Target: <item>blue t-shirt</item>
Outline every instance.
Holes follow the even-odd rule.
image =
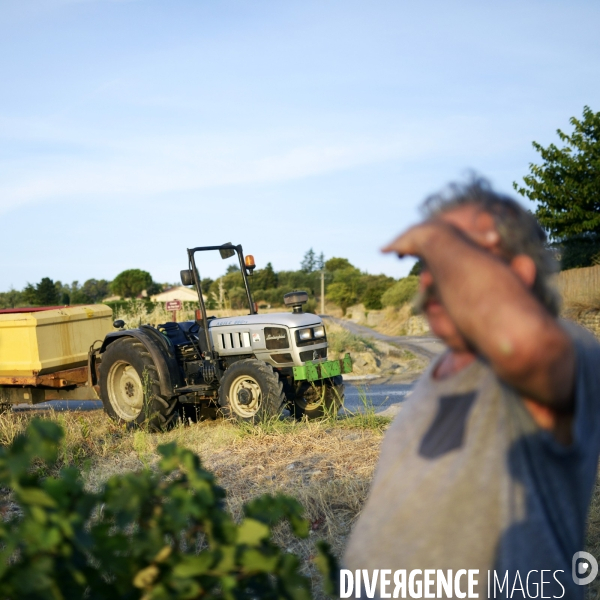
[[[589,504],[596,477],[600,440],[600,345],[590,333],[570,323],[562,323],[575,344],[577,368],[572,442],[568,447],[558,443],[551,432],[539,428],[516,391],[502,382],[484,361],[479,359],[458,373],[442,380],[432,379],[433,365],[428,369],[385,436],[370,495],[349,540],[344,560],[346,569],[389,570],[435,570],[434,580],[440,571],[478,570],[476,590],[480,597],[507,598],[547,597],[582,598],[585,587],[574,583],[572,575],[572,555],[584,549],[584,538]],[[460,591],[464,593],[467,579],[465,574]],[[394,592],[393,582],[387,591]],[[438,591],[435,583],[430,591]]]

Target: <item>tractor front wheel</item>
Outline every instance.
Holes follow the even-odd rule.
[[[225,417],[232,418],[240,421],[255,422],[279,416],[283,409],[285,402],[285,397],[282,384],[272,367],[265,362],[254,359],[246,359],[236,362],[226,370],[221,382],[219,393],[219,403]]]
[[[134,338],[122,338],[109,345],[103,354],[100,369],[100,395],[106,412],[113,420],[146,427],[151,431],[165,430],[173,421],[177,414],[176,410],[177,398],[166,399],[161,395],[157,369],[146,347]]]
[[[294,400],[293,410],[295,418],[300,419],[305,416],[310,420],[337,413],[344,403],[344,385],[342,376],[338,375],[329,379],[323,380],[319,382],[305,384],[298,392]]]

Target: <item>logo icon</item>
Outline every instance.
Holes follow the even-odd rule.
[[[579,551],[574,554],[572,560],[572,578],[576,585],[586,585],[593,581],[598,574],[598,563],[592,554],[584,551]]]

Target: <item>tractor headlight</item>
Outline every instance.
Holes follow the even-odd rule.
[[[304,341],[306,341],[312,339],[312,331],[309,327],[308,329],[303,329],[298,331],[298,336],[299,340]]]
[[[320,338],[325,337],[325,330],[324,326],[318,326],[313,329],[313,334],[314,338]]]

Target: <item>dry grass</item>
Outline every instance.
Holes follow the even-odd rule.
[[[307,540],[296,540],[286,527],[277,528],[274,539],[282,547],[293,551],[303,559],[304,570],[312,576],[315,598],[323,598],[315,571],[310,561],[316,539],[327,539],[338,558],[342,555],[349,532],[365,501],[378,456],[382,437],[389,421],[383,418],[363,417],[315,422],[276,421],[259,426],[241,426],[235,423],[219,420],[177,427],[166,434],[150,434],[144,431],[129,431],[109,420],[101,410],[81,412],[45,412],[44,417],[59,422],[65,431],[65,438],[60,452],[59,466],[69,464],[79,467],[87,486],[96,490],[110,475],[151,468],[158,459],[157,446],[173,440],[197,453],[205,466],[216,474],[219,482],[227,491],[228,506],[234,517],[240,517],[243,504],[259,494],[280,492],[294,496],[303,504],[313,532]],[[600,557],[600,481],[596,484],[590,510],[586,549],[596,557]],[[8,444],[22,431],[35,413],[24,411],[0,415],[0,445]],[[587,598],[600,600],[600,578],[587,589]]]
[[[156,325],[172,321],[172,311],[165,311],[165,303],[158,303],[150,313],[147,309],[147,304],[143,302],[132,302],[128,307],[121,308],[114,313],[114,319],[121,319],[125,321],[127,327],[137,327],[141,324],[149,324]],[[240,316],[248,315],[248,309],[231,309],[226,308],[207,310],[207,316],[214,316],[218,318]],[[186,310],[177,311],[177,320],[181,322],[195,319],[195,308],[190,308]],[[275,307],[259,310],[259,314],[290,312],[290,310],[283,306],[281,307]],[[185,302],[185,306],[190,306],[192,303]]]
[[[227,503],[233,517],[240,518],[244,502],[260,494],[281,492],[299,499],[311,524],[311,536],[305,540],[297,540],[284,525],[275,530],[275,541],[281,546],[298,554],[303,560],[303,568],[313,578],[315,598],[323,597],[310,557],[314,555],[314,542],[319,539],[328,540],[337,556],[341,556],[351,527],[365,500],[379,452],[380,442],[390,419],[368,415],[311,422],[275,421],[258,426],[247,426],[221,420],[179,426],[164,434],[151,434],[144,431],[129,431],[109,420],[102,411],[64,412],[45,411],[42,416],[60,423],[65,432],[58,466],[75,465],[80,469],[87,486],[95,490],[112,475],[152,467],[158,459],[157,446],[173,440],[197,453],[205,466],[216,474],[219,482],[227,491]],[[0,416],[0,445],[8,444],[22,431],[35,413],[31,411],[6,413]]]
[[[329,357],[335,359],[342,357],[348,352],[352,353],[371,352],[377,355],[381,354],[374,341],[352,333],[348,330],[332,321],[326,321],[328,349]]]

